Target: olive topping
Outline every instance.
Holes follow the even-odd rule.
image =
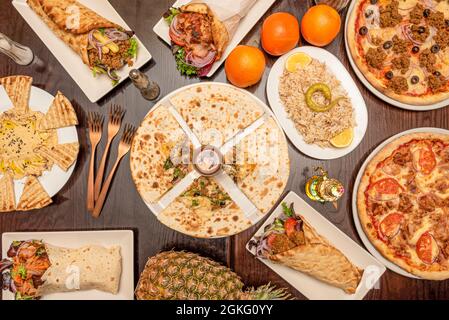
[[[368,32],[368,28],[366,26],[362,26],[359,30],[359,34],[363,36],[367,34]]]
[[[445,23],[446,27],[449,27],[449,19],[445,20]]]
[[[385,43],[384,41],[383,48],[386,50],[390,49],[393,45],[393,42],[391,41],[386,41]]]
[[[392,79],[394,75],[392,71],[389,71],[385,73],[385,75],[386,79],[390,80]]]
[[[367,10],[365,13],[365,17],[368,18],[369,18],[373,15],[374,11],[372,10]]]
[[[418,29],[418,33],[421,34],[425,32],[426,30],[427,29],[423,26],[419,26]]]
[[[437,77],[441,76],[441,73],[439,71],[435,71],[434,70],[433,75]]]
[[[413,84],[417,84],[419,81],[419,77],[415,75],[411,77],[411,83]]]
[[[431,12],[431,10],[430,9],[426,9],[423,11],[423,15],[425,18],[429,17],[429,16]]]
[[[439,45],[436,44],[431,47],[431,52],[435,54],[439,52],[440,48]]]
[[[370,0],[370,2],[373,6],[374,5],[378,3],[378,0]]]
[[[420,50],[421,49],[417,46],[413,46],[412,51],[414,53],[418,53]]]

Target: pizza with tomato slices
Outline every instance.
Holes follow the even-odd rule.
[[[415,105],[427,105],[436,103],[449,98],[449,2],[441,0],[355,0],[354,8],[349,14],[347,29],[347,43],[353,60],[366,79],[377,89],[389,97],[400,102]]]
[[[366,168],[361,180],[357,195],[358,214],[365,233],[371,242],[383,256],[407,271],[425,279],[440,280],[449,278],[449,135],[430,133],[416,133],[403,136],[385,146],[370,162]]]

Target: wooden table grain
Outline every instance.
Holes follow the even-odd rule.
[[[97,103],[91,103],[46,47],[13,7],[10,0],[0,0],[0,32],[31,48],[44,65],[18,66],[4,55],[0,55],[0,76],[23,74],[33,76],[35,85],[53,94],[60,90],[72,101],[76,108],[80,122],[78,129],[81,146],[80,155],[73,175],[67,184],[54,198],[54,204],[38,211],[0,214],[0,232],[30,231],[133,229],[135,237],[135,283],[148,257],[162,250],[175,248],[195,251],[218,260],[235,270],[248,286],[258,286],[270,282],[281,287],[286,287],[297,299],[305,299],[301,294],[246,251],[245,244],[255,231],[259,228],[259,224],[236,236],[224,239],[210,240],[195,239],[172,230],[159,223],[140,198],[130,176],[128,156],[124,159],[117,172],[100,219],[93,219],[86,210],[86,185],[90,147],[87,140],[85,114],[89,111],[97,111],[105,115],[110,103],[121,104],[127,111],[123,121],[137,125],[154,104],[143,99],[129,80],[120,85],[112,92]],[[449,128],[448,108],[425,112],[415,112],[403,110],[390,106],[374,96],[357,79],[349,64],[344,46],[343,31],[335,41],[325,48],[337,56],[348,69],[355,80],[367,104],[369,116],[368,130],[360,146],[347,156],[336,160],[322,161],[309,158],[290,145],[289,152],[291,159],[291,175],[286,191],[293,190],[305,199],[304,184],[314,167],[320,165],[328,169],[330,175],[342,180],[348,191],[341,201],[337,211],[332,205],[310,204],[350,237],[361,244],[352,219],[351,200],[355,178],[363,162],[373,149],[388,137],[405,130],[423,126]],[[177,71],[168,46],[153,33],[152,28],[174,0],[110,0],[113,6],[136,33],[154,57],[142,70],[160,84],[162,96],[180,87],[200,80],[181,77]],[[366,299],[449,299],[449,281],[426,281],[409,279],[387,270],[381,280],[379,288],[371,291]],[[300,19],[312,1],[300,0],[278,0],[264,16],[280,11],[290,12]],[[266,55],[267,65],[262,81],[248,90],[266,102],[265,88],[268,74],[276,58]],[[258,46],[262,19],[244,39],[243,43]],[[222,67],[210,81],[227,82],[224,71]],[[111,159],[115,158],[117,141],[112,146]],[[106,142],[104,138],[97,150],[102,151]]]

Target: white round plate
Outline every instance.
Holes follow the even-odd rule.
[[[44,171],[42,175],[38,179],[50,197],[52,197],[59,192],[69,179],[72,174],[76,164],[76,159],[74,163],[66,172],[56,165],[55,165],[48,171]],[[39,88],[32,86],[30,96],[29,104],[31,110],[46,113],[48,110],[54,98],[51,94]],[[78,137],[75,125],[74,126],[57,129],[58,144],[78,142]],[[0,113],[10,109],[12,104],[5,91],[1,85],[0,87]],[[14,180],[16,202],[17,204],[23,191],[26,177],[19,180]]]
[[[354,184],[352,198],[352,209],[354,222],[358,233],[363,243],[370,253],[381,262],[389,269],[401,275],[412,278],[419,279],[420,278],[410,273],[388,260],[380,253],[377,250],[367,237],[361,225],[357,208],[357,195],[360,182],[361,179],[369,162],[388,144],[402,136],[409,134],[421,132],[426,132],[444,134],[449,135],[449,130],[429,127],[423,127],[405,131],[397,134],[389,138],[383,142],[377,147],[374,150],[365,161],[359,171]]]
[[[161,105],[162,105],[168,101],[173,97],[182,91],[187,90],[193,87],[200,86],[212,85],[217,86],[224,86],[231,87],[244,93],[249,96],[258,104],[262,107],[266,114],[271,116],[274,120],[278,126],[282,135],[281,139],[286,139],[285,135],[279,122],[269,107],[257,97],[251,93],[243,89],[240,89],[236,87],[226,83],[216,82],[201,82],[199,83],[193,84],[185,86],[174,91],[159,100],[159,101],[147,114],[147,115]],[[147,206],[153,214],[159,210],[154,204],[144,201]],[[260,215],[259,218],[253,225],[257,224],[261,220],[271,211],[271,209],[264,214]],[[214,237],[207,238],[209,239],[228,237],[229,236],[216,236]]]
[[[348,35],[348,25],[350,14],[353,10],[355,6],[358,1],[352,1],[347,13],[345,24],[345,34],[344,36],[347,55],[351,65],[355,73],[361,82],[376,96],[387,103],[400,108],[408,110],[417,111],[427,111],[445,107],[449,104],[449,99],[444,100],[434,104],[421,106],[406,104],[393,99],[385,95],[374,87],[365,77],[361,71],[359,70],[352,57],[348,44],[347,33]]]
[[[268,79],[266,88],[268,100],[272,109],[285,132],[293,144],[303,153],[313,158],[326,160],[339,158],[345,156],[356,148],[362,140],[366,132],[368,121],[368,116],[365,102],[355,83],[348,72],[340,61],[334,55],[323,49],[309,46],[305,46],[296,48],[278,59],[271,69]],[[354,129],[354,139],[351,145],[345,148],[323,148],[314,144],[307,144],[295,126],[294,122],[289,118],[279,95],[279,80],[284,71],[286,61],[289,56],[299,52],[303,52],[325,64],[341,83],[347,92],[351,100],[354,109],[356,126]]]

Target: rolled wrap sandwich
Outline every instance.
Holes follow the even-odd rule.
[[[264,234],[251,243],[251,246],[256,247],[256,255],[269,260],[289,267],[307,274],[317,279],[339,288],[343,289],[346,293],[351,294],[355,293],[362,277],[363,271],[352,264],[344,254],[334,247],[311,226],[302,216],[296,215],[292,205],[289,207],[283,202],[283,216],[274,220],[274,222],[266,227]]]
[[[118,292],[121,273],[121,259],[120,248],[116,246],[108,248],[94,245],[85,246],[77,249],[71,249],[58,247],[36,240],[14,241],[8,250],[7,259],[3,259],[0,264],[0,270],[2,274],[2,286],[4,290],[9,290],[14,293],[16,300],[27,300],[36,299],[47,294],[95,289],[114,294]]]
[[[98,74],[107,74],[111,79],[114,86],[120,79],[116,72],[125,65],[131,66],[137,54],[137,41],[133,36],[133,31],[126,31],[120,26],[106,19],[95,12],[74,0],[27,0],[28,5],[35,11],[54,33],[68,45],[80,56],[82,60],[92,71],[94,76]]]
[[[178,70],[184,75],[191,76],[206,76],[211,69],[214,62],[221,59],[242,18],[245,16],[257,0],[223,0],[219,1],[211,0],[193,0],[187,4],[178,8],[171,7],[164,15],[164,19],[169,25],[169,35],[173,45],[172,49],[177,65]]]

